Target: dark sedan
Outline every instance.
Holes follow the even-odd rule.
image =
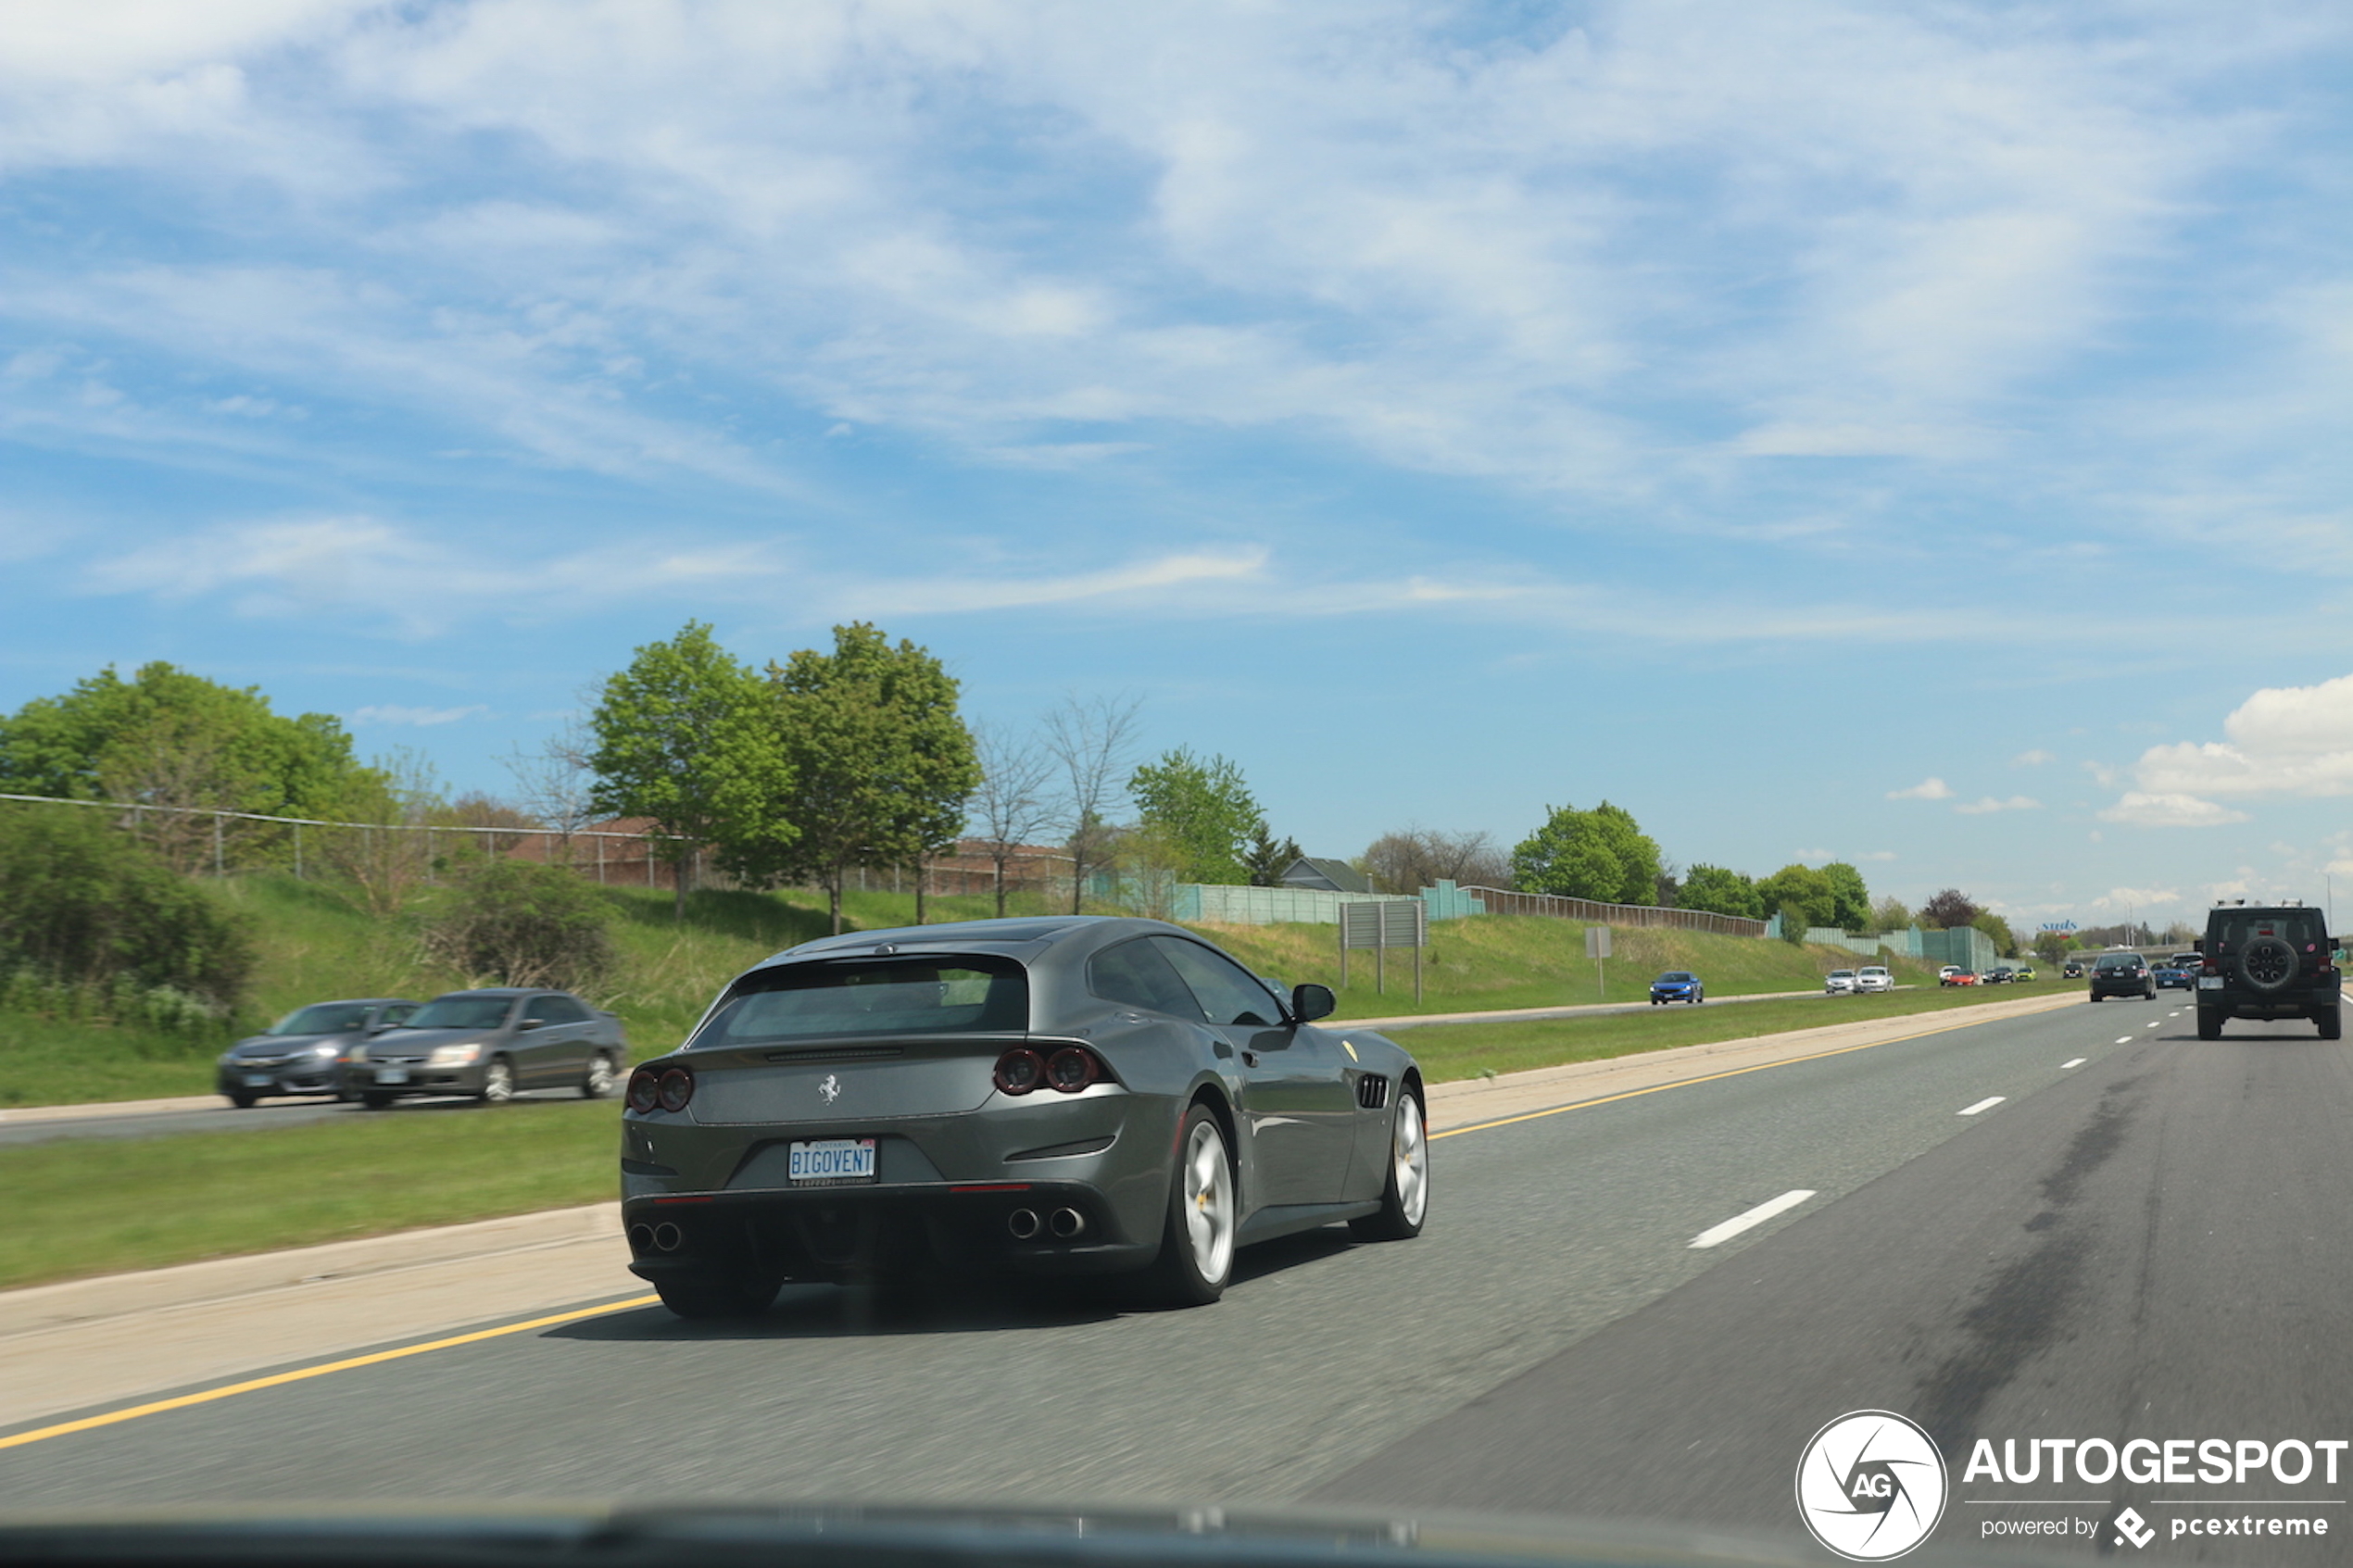
[[[339,1096],[345,1091],[346,1067],[353,1055],[368,1039],[411,1015],[420,1004],[402,998],[368,998],[321,1002],[297,1009],[259,1035],[240,1040],[220,1058],[217,1066],[217,1089],[239,1109],[248,1109],[264,1098]]]
[[[781,954],[732,982],[682,1048],[638,1067],[629,1083],[621,1161],[623,1220],[634,1269],[685,1317],[758,1313],[784,1280],[837,1280],[914,1272],[1135,1273],[1167,1305],[1214,1301],[1231,1279],[1236,1248],[1345,1220],[1365,1238],[1403,1239],[1421,1231],[1429,1186],[1423,1082],[1412,1057],[1378,1033],[1315,1023],[1334,1007],[1328,988],[1302,985],[1284,997],[1190,932],[1150,920],[1069,917],[925,926],[824,938]]]
[[[1661,973],[1651,985],[1650,999],[1655,1006],[1677,1001],[1697,1004],[1705,1000],[1705,987],[1699,977],[1690,972],[1671,971]]]
[[[2142,955],[2135,952],[2103,952],[2093,962],[2088,998],[2095,1003],[2110,996],[2136,996],[2153,1000],[2157,992],[2156,981]]]
[[[529,988],[492,988],[445,994],[413,1013],[402,1024],[359,1047],[348,1071],[352,1086],[367,1108],[379,1110],[408,1096],[467,1096],[493,1104],[510,1100],[519,1090],[569,1087],[590,1098],[607,1098],[616,1089],[626,1049],[620,1021],[567,993]]]

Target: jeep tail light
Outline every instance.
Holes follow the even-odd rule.
[[[669,1067],[661,1074],[656,1090],[657,1102],[661,1110],[673,1112],[683,1110],[690,1101],[696,1086],[693,1073],[683,1065]]]
[[[1046,1078],[1051,1086],[1062,1093],[1076,1093],[1091,1085],[1102,1076],[1102,1065],[1092,1052],[1077,1046],[1059,1049],[1046,1063]]]
[[[1046,1081],[1047,1062],[1038,1052],[1026,1047],[1017,1047],[1004,1052],[996,1064],[993,1078],[996,1087],[1008,1096],[1026,1095],[1038,1087]]]

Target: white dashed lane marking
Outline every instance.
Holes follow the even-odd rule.
[[[2084,1064],[2089,1059],[2080,1057],[2061,1064],[2061,1071],[2070,1070]]]
[[[2006,1101],[2007,1096],[1993,1096],[1980,1101],[1957,1113],[1963,1116],[1974,1116]]]
[[[1793,1189],[1703,1232],[1687,1245],[1692,1248],[1712,1248],[1817,1196],[1814,1189]]]

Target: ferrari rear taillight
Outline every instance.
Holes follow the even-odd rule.
[[[642,1114],[652,1111],[658,1103],[660,1071],[642,1065],[632,1073],[626,1091],[626,1104],[630,1110]]]
[[[1057,1092],[1077,1093],[1097,1082],[1101,1075],[1101,1065],[1092,1053],[1083,1047],[1070,1047],[1057,1051],[1046,1063],[1046,1080]]]
[[[656,1085],[656,1100],[661,1110],[673,1112],[683,1110],[690,1101],[695,1088],[695,1079],[691,1071],[682,1065],[671,1067],[662,1072]]]
[[[1045,1082],[1047,1066],[1045,1059],[1037,1051],[1023,1047],[1007,1051],[998,1060],[993,1075],[996,1087],[1008,1096],[1026,1095],[1038,1087]]]
[[[993,1081],[1000,1091],[1010,1096],[1025,1095],[1043,1087],[1075,1095],[1109,1076],[1101,1059],[1085,1047],[1069,1046],[1055,1049],[1050,1057],[1027,1047],[1007,1050],[997,1061]]]

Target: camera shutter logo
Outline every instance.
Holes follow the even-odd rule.
[[[1801,1517],[1815,1538],[1835,1554],[1857,1562],[1881,1562],[1903,1556],[1931,1535],[1947,1501],[1947,1474],[1939,1450],[1924,1430],[1903,1416],[1881,1411],[1862,1411],[1843,1415],[1821,1428],[1806,1446],[1796,1472],[1796,1497]]]

